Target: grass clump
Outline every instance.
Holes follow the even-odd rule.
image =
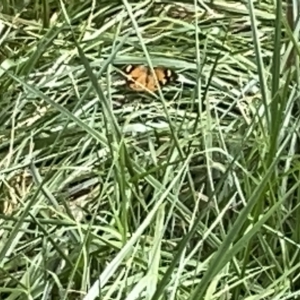
[[[299,296],[299,172],[298,55],[297,44],[298,24],[292,30],[284,16],[286,8],[280,1],[238,2],[219,1],[195,3],[151,2],[67,1],[13,3],[7,0],[1,3],[0,24],[0,185],[0,299],[210,299],[292,299]],[[140,63],[171,68],[179,74],[179,80],[156,93],[137,93],[120,84],[122,65]]]

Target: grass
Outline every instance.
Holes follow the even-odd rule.
[[[118,2],[105,1],[69,2],[28,1],[26,7],[7,0],[1,2],[0,25],[0,178],[0,299],[123,299],[171,299],[212,300],[297,299],[300,294],[299,268],[300,230],[300,182],[298,90],[298,22],[291,30],[285,17],[286,4],[279,1],[235,2],[224,1],[179,3],[154,1]],[[120,67],[129,64],[145,63],[151,67],[161,65],[174,69],[179,75],[179,81],[153,94],[132,92],[122,85]],[[290,61],[292,49],[295,56],[292,65]]]

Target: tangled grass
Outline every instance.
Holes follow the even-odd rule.
[[[275,1],[198,1],[186,3],[161,1],[66,1],[29,1],[19,4],[4,0],[0,17],[0,180],[0,299],[127,299],[204,299],[208,300],[243,299],[296,299],[299,295],[299,252],[300,240],[299,179],[298,46],[298,24],[293,32],[289,27],[280,0]],[[140,63],[171,68],[179,74],[179,80],[154,94],[129,91],[119,70],[123,65]],[[291,67],[291,53],[296,55]]]

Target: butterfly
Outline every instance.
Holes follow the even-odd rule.
[[[129,65],[124,68],[124,72],[127,76],[127,84],[129,88],[135,91],[140,92],[149,90],[155,92],[158,88],[157,83],[150,67],[141,65]],[[154,67],[154,71],[156,75],[158,83],[162,86],[164,86],[171,82],[175,81],[177,78],[177,74],[173,71],[169,69],[161,67]]]

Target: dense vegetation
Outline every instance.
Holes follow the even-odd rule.
[[[127,299],[192,299],[220,300],[231,299],[296,299],[300,295],[299,272],[300,227],[299,86],[298,42],[299,26],[293,32],[286,17],[286,5],[280,1],[162,1],[15,1],[5,0],[0,2],[0,238],[0,299]],[[179,74],[179,80],[155,93],[137,93],[124,86],[121,69],[125,64],[141,64],[170,68]]]

